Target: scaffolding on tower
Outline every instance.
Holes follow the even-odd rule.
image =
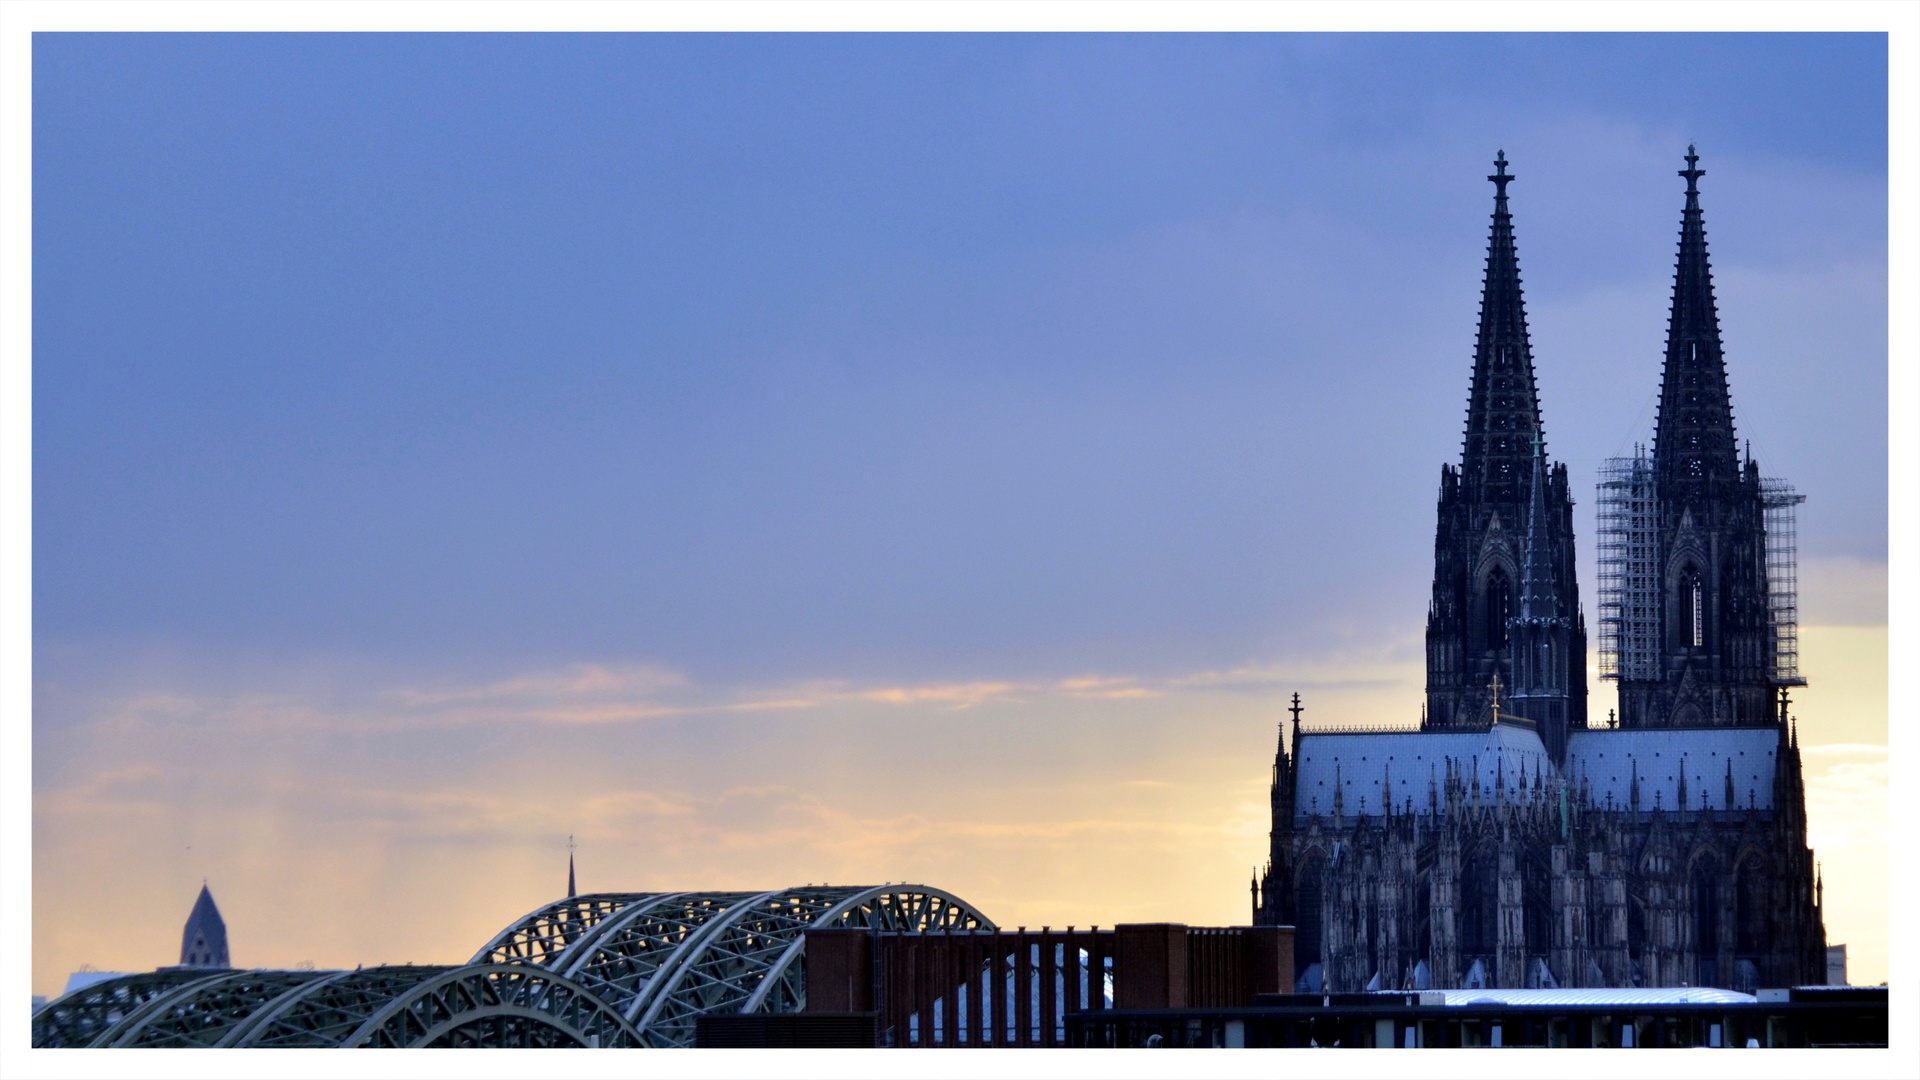
[[[1788,481],[1778,478],[1762,478],[1760,482],[1763,504],[1769,617],[1773,632],[1772,680],[1778,686],[1799,686],[1807,684],[1798,669],[1797,600],[1797,508],[1807,497],[1797,493]]]
[[[1636,445],[1633,456],[1609,458],[1601,464],[1596,501],[1599,620],[1599,677],[1618,680],[1647,680],[1659,678],[1658,619],[1659,584],[1656,564],[1657,512],[1652,461],[1644,446]]]

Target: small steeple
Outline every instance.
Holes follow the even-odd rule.
[[[184,928],[180,964],[185,967],[201,967],[226,968],[231,966],[225,924],[205,881]]]
[[[577,896],[574,858],[575,844],[574,836],[570,833],[568,842],[569,852],[569,862],[567,892],[568,899]]]
[[[1664,486],[1690,483],[1716,476],[1730,478],[1739,474],[1738,454],[1703,219],[1697,182],[1706,172],[1697,167],[1698,155],[1690,144],[1686,159],[1689,167],[1679,173],[1687,182],[1654,447],[1659,482]]]
[[[1540,418],[1512,221],[1507,202],[1507,185],[1514,180],[1502,151],[1496,156],[1496,172],[1487,178],[1496,185],[1495,205],[1488,249],[1461,470],[1462,480],[1485,500],[1513,503],[1520,500],[1519,484],[1526,466],[1524,433],[1539,430]]]

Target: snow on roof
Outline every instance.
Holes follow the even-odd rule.
[[[1723,989],[1704,987],[1676,987],[1668,988],[1464,989],[1443,990],[1447,1007],[1492,1004],[1519,1006],[1650,1006],[1681,1004],[1751,1004],[1759,1000],[1754,995]]]
[[[1639,776],[1640,810],[1677,809],[1682,771],[1686,778],[1688,809],[1727,810],[1727,777],[1733,777],[1733,809],[1771,810],[1779,733],[1773,728],[1653,729],[1577,729],[1569,733],[1565,769],[1555,768],[1535,730],[1523,724],[1501,723],[1479,731],[1429,731],[1307,732],[1299,737],[1294,808],[1296,821],[1333,814],[1335,786],[1342,792],[1342,812],[1349,816],[1378,816],[1387,794],[1397,811],[1431,812],[1428,784],[1443,785],[1450,761],[1469,785],[1477,775],[1486,801],[1523,800],[1537,776],[1562,777],[1577,786],[1585,778],[1594,806],[1631,810],[1633,777]]]
[[[1505,786],[1508,799],[1518,799],[1523,773],[1528,784],[1545,769],[1552,776],[1553,767],[1536,732],[1528,726],[1504,723],[1480,731],[1414,731],[1307,733],[1300,736],[1296,769],[1295,818],[1332,814],[1336,780],[1342,792],[1343,814],[1354,816],[1381,814],[1383,792],[1389,788],[1394,807],[1403,813],[1410,798],[1416,812],[1429,812],[1429,783],[1443,785],[1449,760],[1468,778],[1477,771],[1487,801],[1494,801],[1496,785]]]
[[[1776,728],[1667,729],[1587,729],[1570,732],[1565,765],[1568,777],[1577,784],[1584,773],[1595,805],[1630,809],[1632,777],[1638,772],[1641,810],[1659,807],[1675,810],[1683,765],[1687,784],[1687,809],[1701,809],[1703,794],[1707,809],[1727,810],[1726,789],[1730,766],[1734,789],[1734,808],[1771,810],[1779,735]]]

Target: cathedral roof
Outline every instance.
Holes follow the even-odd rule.
[[[1726,792],[1730,775],[1734,792],[1733,808],[1771,810],[1779,734],[1773,727],[1722,728],[1582,729],[1569,732],[1566,771],[1577,782],[1584,774],[1594,804],[1622,809],[1632,809],[1632,787],[1638,778],[1640,810],[1653,809],[1657,795],[1661,809],[1676,809],[1684,775],[1687,809],[1700,809],[1703,793],[1709,810],[1728,810]]]
[[[1375,816],[1381,813],[1383,792],[1390,788],[1395,811],[1404,812],[1410,798],[1417,813],[1430,812],[1429,790],[1444,784],[1451,767],[1470,788],[1477,776],[1487,802],[1496,801],[1495,790],[1505,788],[1510,799],[1519,799],[1519,784],[1553,768],[1537,732],[1530,726],[1502,723],[1477,731],[1391,731],[1310,733],[1300,736],[1294,805],[1296,819],[1333,814],[1335,788],[1341,792],[1342,814]]]
[[[1395,812],[1433,812],[1429,799],[1444,800],[1441,790],[1451,770],[1470,789],[1477,778],[1485,802],[1524,800],[1536,777],[1588,784],[1593,806],[1634,810],[1633,788],[1638,785],[1640,810],[1677,809],[1684,789],[1686,810],[1709,809],[1728,810],[1727,788],[1733,788],[1732,809],[1771,810],[1779,735],[1774,728],[1648,729],[1576,729],[1568,734],[1565,768],[1555,767],[1533,727],[1505,722],[1478,730],[1331,732],[1303,733],[1299,740],[1295,777],[1294,820],[1334,814],[1336,789],[1344,816],[1379,816],[1384,792],[1390,793]]]

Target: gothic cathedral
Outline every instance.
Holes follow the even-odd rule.
[[[1302,730],[1297,695],[1290,740],[1284,731],[1272,774],[1273,821],[1268,865],[1253,887],[1255,924],[1296,926],[1296,990],[1310,992],[1466,987],[1785,986],[1825,980],[1821,889],[1807,840],[1800,758],[1787,688],[1803,684],[1792,664],[1791,593],[1769,579],[1782,549],[1768,544],[1769,507],[1784,503],[1736,441],[1700,203],[1698,158],[1691,150],[1653,454],[1609,462],[1602,482],[1602,675],[1618,681],[1618,719],[1590,726],[1587,707],[1587,629],[1578,590],[1567,467],[1548,458],[1521,289],[1504,154],[1496,159],[1494,208],[1461,463],[1442,465],[1426,648],[1426,704],[1419,729]]]

